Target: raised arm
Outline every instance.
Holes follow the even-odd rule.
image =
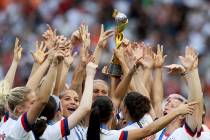
[[[85,25],[81,25],[79,32],[79,35],[77,35],[78,40],[80,38],[82,43],[82,47],[80,49],[80,59],[79,63],[74,71],[73,76],[71,83],[70,89],[72,89],[74,90],[78,93],[80,98],[81,98],[82,94],[82,88],[83,82],[85,78],[85,71],[86,65],[88,61],[88,54],[89,56],[88,49],[90,44],[84,43],[86,42],[90,42],[90,38],[84,38],[85,34],[88,34],[88,32],[83,26]],[[73,37],[71,38],[75,38],[77,37]],[[85,45],[86,44],[88,45]]]
[[[80,104],[76,111],[73,114],[68,117],[68,121],[69,129],[73,128],[76,124],[82,120],[89,112],[91,110],[93,94],[93,82],[96,71],[97,65],[91,62],[90,61],[87,65],[86,70],[86,76],[84,92],[83,93]]]
[[[36,119],[39,115],[43,109],[44,107],[47,103],[50,95],[54,87],[55,80],[57,73],[57,66],[59,63],[63,58],[63,54],[61,52],[57,52],[53,55],[53,59],[47,74],[46,77],[41,85],[41,86],[38,91],[36,99],[34,103],[27,113],[28,122],[31,126],[35,121]]]
[[[118,108],[121,102],[126,94],[130,83],[132,79],[133,74],[135,73],[140,64],[140,60],[137,60],[135,64],[133,66],[129,71],[127,75],[126,73],[123,78],[117,87],[114,93],[112,100],[116,108]]]
[[[143,82],[145,86],[146,87],[148,92],[151,93],[152,85],[152,71],[154,64],[154,57],[151,47],[147,46],[145,46],[144,49],[144,54],[142,63],[144,66],[143,78]]]
[[[203,95],[201,87],[200,80],[197,67],[198,63],[198,60],[197,55],[195,49],[187,47],[185,51],[185,55],[183,58],[181,55],[180,59],[182,64],[183,65],[173,64],[166,66],[165,67],[169,69],[169,73],[174,74],[178,73],[184,76],[184,78],[186,81],[188,88],[189,88],[188,101],[195,101],[199,103],[195,106],[195,112],[191,115],[187,115],[186,118],[186,122],[192,131],[192,132],[196,132],[197,128],[199,130],[201,127],[202,121],[203,103]]]
[[[143,68],[144,64],[143,66],[144,63],[141,64],[143,65],[139,67],[137,71],[137,74],[134,75],[133,78],[134,79],[136,88],[138,92],[145,96],[149,99],[150,99],[150,97],[149,93],[146,88],[142,80],[143,78]],[[137,43],[133,43],[132,47],[133,49],[133,53],[134,51],[133,56],[136,58],[140,58],[142,57],[143,59],[142,59],[140,60],[144,62],[145,61],[144,58],[143,58],[144,54],[144,43],[142,42],[138,44]]]
[[[59,71],[56,79],[56,83],[55,87],[56,86],[53,94],[57,96],[59,96],[62,90],[63,92],[66,81],[69,69],[74,59],[74,55],[72,53],[73,46],[71,45],[70,41],[67,41],[65,44],[65,53],[64,60],[60,63],[59,67]]]
[[[128,131],[128,140],[133,140],[142,139],[155,133],[159,131],[169,124],[172,120],[174,120],[177,116],[182,115],[188,114],[192,114],[194,109],[194,105],[198,103],[193,102],[192,103],[184,104],[180,105],[176,110],[169,114],[163,117],[162,117],[155,121],[151,123],[147,126],[143,128],[132,130]]]
[[[162,67],[164,63],[166,55],[164,57],[163,52],[163,46],[157,45],[157,52],[154,57],[154,79],[151,95],[151,97],[152,101],[151,99],[154,109],[155,113],[158,118],[162,116],[163,115],[162,108],[163,94],[164,96],[163,89],[163,79],[162,75],[163,71]]]
[[[38,86],[39,85],[41,80],[46,72],[50,65],[51,60],[52,61],[54,53],[55,53],[54,49],[51,49],[49,52],[49,54],[47,58],[39,67],[34,74],[31,74],[31,76],[28,81],[26,85],[28,87],[32,89],[32,90],[36,90]],[[35,57],[35,54],[34,55]]]
[[[32,76],[37,70],[44,61],[47,54],[48,53],[44,51],[46,51],[46,46],[45,46],[43,41],[40,42],[40,45],[38,41],[36,41],[36,48],[35,52],[32,52],[31,50],[32,57],[33,55],[34,63],[32,67],[31,73],[29,77],[29,80]]]
[[[192,131],[194,131],[197,129],[201,129],[202,120],[203,106],[203,94],[202,90],[197,66],[198,66],[198,59],[197,54],[195,49],[190,47],[186,47],[185,54],[185,56],[180,56],[180,59],[182,64],[185,68],[185,78],[187,82],[188,88],[189,88],[188,101],[195,101],[199,103],[199,104],[195,106],[195,113],[194,111],[193,115],[187,115],[186,117],[186,121],[187,125],[191,128]]]
[[[79,64],[78,64],[73,73],[72,80],[71,79],[70,89],[74,90],[78,93],[80,98],[81,98],[82,94],[82,88],[83,82],[85,78],[85,74],[86,62],[83,62],[80,60]]]
[[[94,63],[99,64],[101,54],[102,50],[102,48],[106,45],[107,41],[110,37],[114,35],[114,31],[110,30],[108,30],[104,32],[104,27],[102,23],[101,28],[101,30],[99,40],[94,52],[93,54],[94,58],[95,56],[96,62]]]
[[[11,89],[14,81],[16,71],[20,60],[22,55],[22,50],[23,50],[21,46],[18,38],[16,38],[14,50],[14,54],[12,63],[4,79],[5,80],[7,81],[9,85],[9,89]]]
[[[51,27],[48,24],[48,29],[47,31],[43,33],[42,37],[44,38],[44,41],[39,44],[40,43],[36,42],[36,51],[31,53],[33,57],[35,62],[32,68],[32,70],[28,81],[26,85],[26,86],[32,88],[30,89],[35,90],[39,84],[39,83],[43,77],[50,64],[49,65],[49,61],[45,61],[45,58],[48,53],[48,55],[47,60],[52,59],[52,55],[54,50],[55,44],[57,38],[56,37],[56,33],[55,29],[54,32]],[[47,47],[48,51],[49,52],[45,52]]]

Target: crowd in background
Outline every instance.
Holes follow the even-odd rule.
[[[35,42],[47,28],[46,23],[57,29],[57,32],[66,36],[70,36],[72,32],[78,28],[81,23],[86,23],[89,27],[92,43],[91,45],[93,50],[98,40],[100,32],[100,26],[103,22],[105,29],[114,28],[115,23],[112,17],[112,12],[115,8],[128,15],[129,23],[125,31],[125,37],[132,41],[143,41],[151,45],[154,45],[159,43],[164,45],[164,49],[168,55],[166,62],[166,64],[177,63],[178,61],[178,57],[184,50],[186,45],[192,45],[199,53],[200,60],[199,64],[200,76],[203,88],[205,102],[208,108],[210,108],[210,85],[210,48],[208,47],[210,44],[210,1],[206,0],[121,0],[26,0],[0,0],[0,53],[1,57],[0,62],[0,78],[2,79],[7,71],[11,63],[13,52],[13,43],[16,36],[19,36],[24,50],[22,60],[16,75],[15,86],[22,85],[26,82],[31,70],[33,62],[30,51],[35,49]],[[178,78],[166,75],[168,73],[164,73],[164,81],[165,95],[168,95],[172,93],[178,93],[186,95],[186,89],[185,84],[180,83]],[[112,39],[102,53],[99,71],[103,66],[111,61],[112,51],[115,46],[114,42]],[[207,110],[207,123],[210,127],[210,111]],[[98,72],[97,77],[105,79],[107,78]],[[72,72],[71,70],[68,77],[70,82]],[[77,62],[73,65],[75,66]]]

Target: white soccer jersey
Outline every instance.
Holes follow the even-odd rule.
[[[170,136],[166,135],[165,130],[166,129],[162,129],[162,130],[155,134],[155,140],[168,140],[166,139]]]
[[[7,136],[10,131],[11,127],[15,124],[17,120],[15,120],[11,118],[10,118],[5,122],[4,122],[0,128],[0,135],[2,136],[4,136],[2,135]]]
[[[20,116],[18,120],[11,125],[10,130],[7,136],[6,135],[6,140],[35,140],[34,136],[31,130],[31,127],[28,122],[27,117],[27,113],[24,113],[24,114]],[[9,121],[8,119],[7,123]]]
[[[75,127],[70,130],[70,135],[67,136],[67,139],[70,140],[86,140],[87,129],[88,128],[84,127],[81,123],[75,126]]]
[[[167,140],[210,140],[210,131],[207,131],[203,129],[202,130],[199,134],[199,132],[195,133],[191,132],[191,130],[185,125],[182,127],[177,129],[169,136]]]
[[[3,123],[7,123],[6,122],[9,118],[9,112],[6,112],[2,119],[1,118],[0,127],[1,127]]]
[[[122,130],[130,130],[140,128],[142,128],[148,125],[153,122],[153,121],[150,115],[149,114],[145,114],[143,118],[138,122],[140,123],[135,122],[131,124],[130,124],[127,126],[121,129]]]
[[[127,140],[128,135],[128,131],[113,130],[109,130],[103,129],[101,127],[100,140]]]
[[[68,125],[68,121],[65,117],[65,119],[63,119],[59,121],[52,125],[48,125],[43,134],[40,138],[40,140],[60,140],[67,139],[67,137],[70,133],[70,131]]]
[[[203,131],[206,132],[210,132],[210,130],[206,125],[202,125]]]

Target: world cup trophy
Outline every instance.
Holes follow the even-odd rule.
[[[123,32],[126,27],[127,27],[128,23],[128,19],[126,15],[115,9],[113,13],[113,17],[115,20],[116,25],[115,30],[115,44],[118,50],[122,43],[123,42],[124,36]],[[118,60],[116,59],[114,55],[113,54],[111,63],[107,66],[104,67],[102,71],[102,73],[109,75],[116,76],[118,77],[121,76],[122,72],[121,65],[120,65]]]

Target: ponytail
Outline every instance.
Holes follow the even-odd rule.
[[[89,120],[89,125],[87,133],[87,140],[100,140],[100,111],[98,106],[96,106],[93,108],[92,109]]]
[[[38,118],[37,119],[34,125],[33,126],[33,130],[32,128],[34,136],[36,140],[39,140],[39,137],[43,135],[44,132],[47,127],[47,118],[43,116],[42,116]]]
[[[100,140],[100,124],[102,123],[106,123],[111,119],[113,108],[113,104],[110,98],[106,96],[100,96],[99,98],[98,96],[92,106],[92,109],[89,120],[89,125],[87,133],[87,140]]]
[[[44,132],[47,127],[48,124],[47,123],[55,117],[56,111],[56,102],[53,96],[50,96],[48,102],[45,106],[40,115],[39,118],[38,117],[34,125],[33,126],[32,130],[35,138],[37,140],[38,140],[40,139],[38,138],[42,136]]]

